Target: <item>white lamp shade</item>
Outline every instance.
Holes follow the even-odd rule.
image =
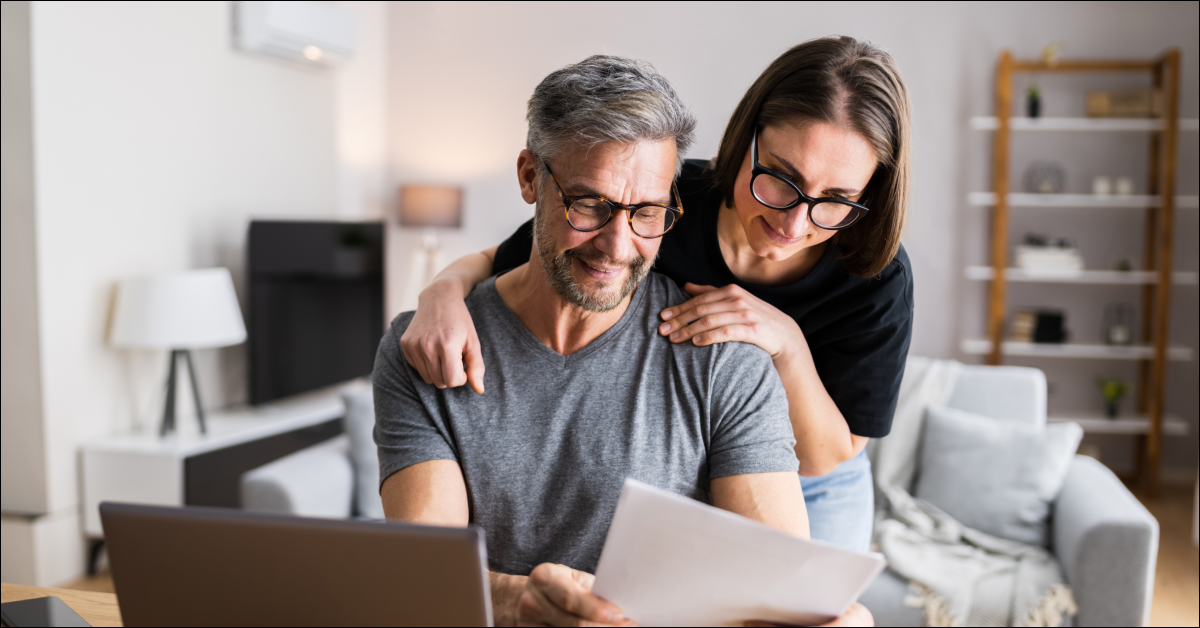
[[[212,348],[239,344],[246,339],[246,331],[229,271],[223,267],[162,275],[133,278],[120,282],[110,342],[115,346],[126,348],[187,349]]]

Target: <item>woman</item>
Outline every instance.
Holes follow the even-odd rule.
[[[869,546],[873,516],[873,487],[865,447],[869,439],[888,435],[911,335],[912,279],[908,258],[899,242],[905,218],[909,172],[909,106],[906,90],[891,57],[872,45],[843,37],[812,40],[792,48],[772,63],[753,84],[735,110],[713,162],[688,160],[677,183],[686,215],[664,237],[654,269],[682,284],[693,299],[664,311],[660,332],[674,342],[712,343],[732,341],[752,343],[770,353],[786,390],[813,538],[862,551]],[[483,368],[474,329],[462,300],[476,282],[529,261],[532,242],[531,222],[497,248],[464,258],[442,272],[420,297],[420,307],[401,343],[406,357],[427,382],[443,387],[470,384],[481,393]]]

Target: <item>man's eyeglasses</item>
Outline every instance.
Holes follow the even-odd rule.
[[[847,229],[870,211],[866,206],[844,199],[834,197],[814,198],[807,195],[785,175],[777,171],[764,167],[759,163],[757,140],[760,129],[756,129],[752,139],[752,171],[751,190],[754,198],[767,207],[783,211],[789,210],[803,203],[807,203],[809,208],[809,219],[814,225],[827,230]]]
[[[580,232],[591,232],[603,228],[618,211],[627,210],[629,214],[629,223],[633,232],[643,238],[652,239],[661,237],[672,228],[684,212],[681,206],[677,207],[655,203],[644,203],[632,205],[625,205],[614,202],[604,197],[591,195],[575,196],[566,195],[550,170],[549,165],[541,161],[556,187],[562,203],[566,209],[567,220],[571,227]],[[680,197],[674,181],[672,185],[673,200],[680,205]]]

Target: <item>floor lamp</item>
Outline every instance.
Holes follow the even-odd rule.
[[[462,219],[462,188],[451,186],[425,185],[406,185],[401,187],[400,194],[399,221],[402,227],[425,227],[423,242],[425,257],[422,289],[430,283],[436,271],[438,249],[437,228],[460,228]]]
[[[162,275],[133,278],[120,282],[110,340],[114,346],[127,349],[168,349],[169,355],[167,390],[160,435],[164,437],[176,430],[176,398],[178,363],[181,359],[186,363],[201,433],[208,433],[191,350],[229,346],[242,343],[246,338],[246,331],[230,273],[224,267]]]

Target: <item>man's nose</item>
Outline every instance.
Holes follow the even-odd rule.
[[[633,239],[639,237],[630,229],[628,210],[621,210],[612,216],[611,220],[600,231],[594,240],[595,247],[602,252],[610,259],[616,261],[625,261],[636,257],[636,250]]]

